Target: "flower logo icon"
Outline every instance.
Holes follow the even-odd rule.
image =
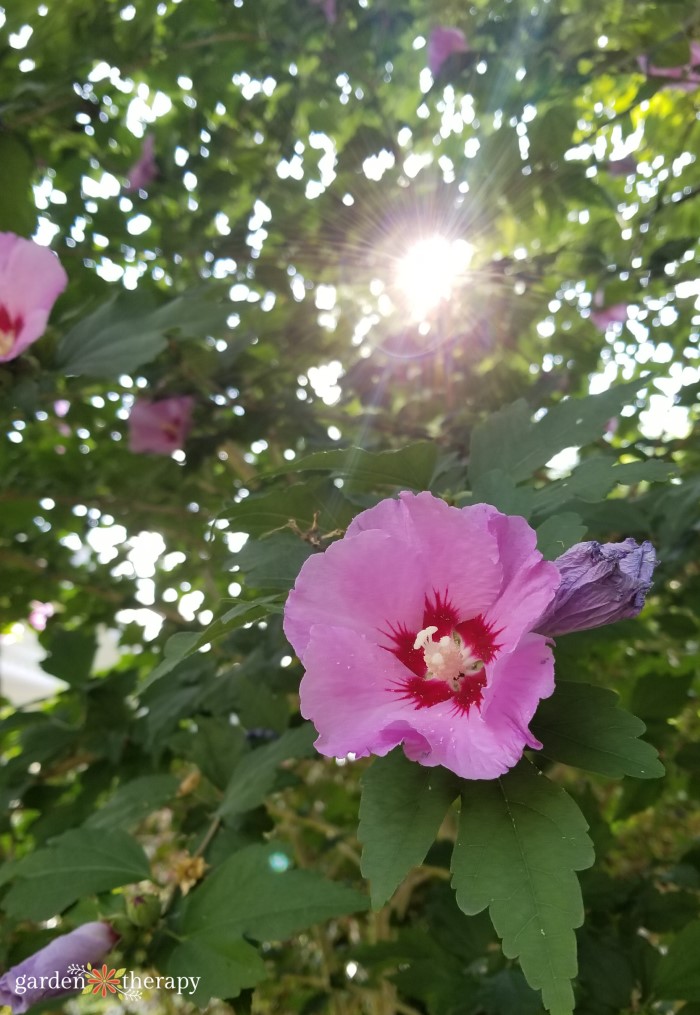
[[[87,965],[88,973],[86,977],[86,985],[83,990],[83,994],[92,994],[96,995],[101,994],[102,998],[106,998],[108,993],[114,994],[123,993],[121,979],[126,972],[125,968],[117,970],[113,968],[108,970],[107,965],[103,963],[101,969],[93,969],[89,964]]]

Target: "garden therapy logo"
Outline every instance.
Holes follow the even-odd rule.
[[[64,974],[56,971],[47,976],[19,975],[15,978],[13,992],[18,996],[47,991],[44,996],[81,991],[85,995],[93,995],[105,998],[116,995],[122,1000],[130,1002],[142,999],[142,990],[167,989],[182,995],[194,995],[202,977],[138,975],[123,968],[110,968],[106,963],[93,967],[89,962],[84,965],[70,964]]]

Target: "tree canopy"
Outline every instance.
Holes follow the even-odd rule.
[[[216,1011],[352,1015],[570,1015],[700,1012],[700,762],[696,672],[700,655],[698,369],[700,190],[700,17],[695,0],[430,0],[14,0],[0,11],[0,232],[11,236],[0,245],[0,692],[5,695],[3,657],[34,628],[60,691],[28,707],[1,700],[0,961],[7,970],[83,923],[107,922],[119,936],[111,966],[143,976],[200,978],[194,991],[143,990],[159,1012],[214,1006]],[[528,521],[548,562],[582,541],[653,543],[659,563],[642,613],[555,637],[555,692],[540,703],[531,724],[536,748],[497,779],[471,779],[409,759],[399,747],[381,757],[324,757],[314,749],[317,732],[299,713],[299,687],[305,668],[283,631],[284,604],[304,565],[352,536],[354,517],[401,491],[428,492],[459,509],[484,503]],[[14,235],[52,250],[68,276],[43,331],[15,353],[51,261],[19,273]]]

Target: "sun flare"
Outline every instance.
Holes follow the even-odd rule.
[[[397,268],[397,285],[407,302],[414,320],[423,321],[442,303],[448,300],[469,265],[474,252],[473,246],[463,239],[450,240],[438,233],[416,242],[399,261]]]

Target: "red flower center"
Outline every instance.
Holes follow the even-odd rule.
[[[426,596],[421,631],[413,631],[400,624],[388,626],[389,630],[382,633],[393,643],[384,647],[395,655],[410,673],[392,690],[403,698],[412,701],[416,709],[429,707],[451,700],[456,712],[467,715],[472,706],[480,707],[486,682],[483,665],[492,662],[501,646],[495,641],[498,632],[480,615],[463,621],[445,593],[434,592],[433,602]]]
[[[0,303],[0,355],[5,355],[10,352],[17,336],[23,327],[23,319],[20,314],[13,320],[4,304]]]

